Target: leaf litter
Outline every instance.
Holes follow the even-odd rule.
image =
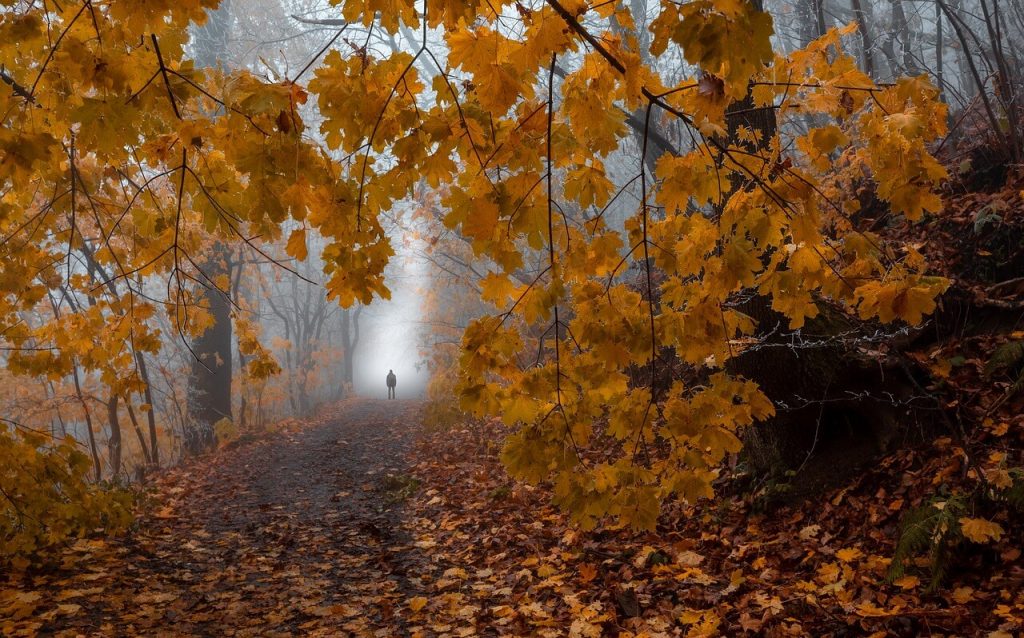
[[[498,460],[499,442],[507,429],[493,419],[442,431],[422,427],[418,402],[347,401],[261,439],[227,449],[161,476],[138,528],[122,539],[84,539],[67,548],[58,564],[7,577],[0,599],[0,629],[4,635],[438,636],[619,636],[624,638],[715,635],[818,636],[1014,635],[1024,611],[1024,579],[1018,538],[1009,534],[961,564],[945,587],[932,594],[915,572],[887,582],[894,535],[905,502],[917,500],[933,475],[948,474],[949,440],[936,442],[934,450],[902,450],[884,458],[853,481],[816,499],[761,512],[752,499],[737,496],[691,506],[675,503],[666,508],[655,533],[606,526],[583,532],[551,503],[550,488],[510,480]]]

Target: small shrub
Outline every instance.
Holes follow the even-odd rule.
[[[81,538],[101,529],[107,533],[123,530],[132,522],[132,495],[123,489],[93,484],[86,479],[92,464],[72,438],[56,441],[43,434],[18,430],[0,430],[0,564],[22,569],[41,560],[55,547],[75,538]]]

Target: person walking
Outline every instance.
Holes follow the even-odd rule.
[[[393,371],[394,370],[389,370],[386,379],[386,383],[388,390],[388,399],[396,399],[396,386],[397,380],[396,376]]]

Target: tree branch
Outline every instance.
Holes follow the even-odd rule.
[[[31,103],[35,102],[34,97],[28,89],[20,84],[2,69],[0,69],[0,80],[12,87],[13,93],[25,99]]]
[[[303,24],[322,26],[330,26],[339,27],[346,26],[349,24],[346,20],[340,19],[317,19],[305,18],[296,14],[291,14],[291,18]]]

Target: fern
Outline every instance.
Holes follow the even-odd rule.
[[[1006,369],[1008,374],[1012,375],[1015,369],[1020,365],[1020,371],[1015,381],[1009,386],[1004,394],[989,409],[989,413],[993,412],[1024,387],[1024,340],[1010,341],[997,348],[985,366],[984,374],[990,377],[996,370]]]
[[[984,370],[984,375],[989,376],[998,370],[1006,368],[1014,368],[1018,365],[1024,363],[1024,340],[1019,340],[1006,343],[996,349],[987,363]]]
[[[1012,485],[998,494],[999,498],[1006,501],[1010,506],[1019,512],[1024,512],[1024,468],[1016,468],[1009,471],[1013,481]]]
[[[890,583],[905,575],[907,563],[919,557],[927,557],[930,581],[927,590],[933,593],[941,583],[956,551],[964,539],[960,523],[960,518],[984,501],[990,503],[1005,503],[1019,512],[1024,512],[1024,467],[1016,467],[1008,470],[1013,482],[1005,489],[987,493],[977,490],[968,497],[960,495],[946,498],[936,495],[928,503],[907,511],[899,525],[897,541],[887,576]]]
[[[908,511],[904,516],[900,524],[898,538],[888,573],[889,582],[902,577],[905,573],[905,563],[911,557],[920,553],[931,544],[932,532],[935,518],[939,513],[930,505],[924,505]]]
[[[900,523],[899,534],[888,576],[890,582],[904,576],[907,561],[926,553],[929,559],[930,580],[928,590],[933,592],[941,582],[947,569],[954,549],[962,540],[959,519],[966,509],[962,496],[946,499],[934,498],[927,504],[908,511]]]

